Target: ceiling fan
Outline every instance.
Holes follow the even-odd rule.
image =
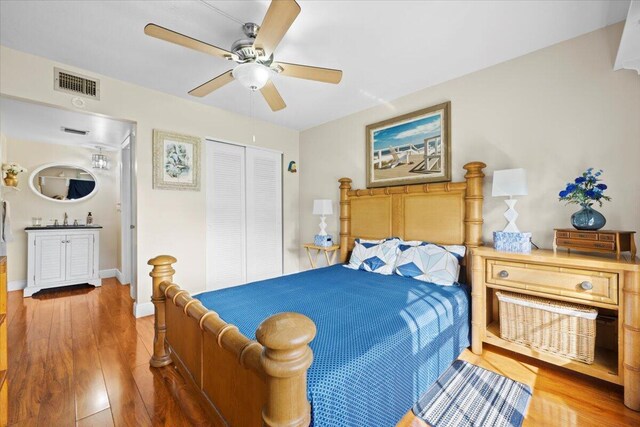
[[[234,68],[216,77],[189,91],[192,96],[203,97],[236,79],[243,85],[253,91],[259,90],[273,111],[284,109],[286,104],[270,78],[275,73],[285,76],[335,84],[339,83],[343,72],[339,70],[274,61],[273,53],[284,36],[300,12],[300,7],[295,0],[272,0],[261,26],[254,23],[245,23],[242,28],[246,38],[235,41],[229,51],[168,29],[152,23],[146,25],[144,31],[146,35],[225,59],[235,61],[238,65]]]

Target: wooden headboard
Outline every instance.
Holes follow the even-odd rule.
[[[451,244],[466,245],[468,255],[471,248],[481,245],[483,217],[482,216],[484,168],[485,164],[481,162],[471,162],[463,166],[466,171],[464,182],[420,184],[359,190],[351,189],[351,178],[340,178],[340,260],[345,263],[356,238],[373,239],[381,239],[394,236],[407,240],[419,240],[442,244]]]

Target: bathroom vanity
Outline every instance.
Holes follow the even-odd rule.
[[[98,225],[90,226],[62,226],[28,227],[24,230],[28,233],[28,267],[27,286],[24,290],[24,297],[29,297],[40,290],[44,289],[81,284],[88,284],[101,287],[101,281],[99,275],[99,234],[102,227]]]

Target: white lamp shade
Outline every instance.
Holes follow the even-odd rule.
[[[313,215],[320,215],[324,216],[333,214],[332,205],[332,201],[328,199],[320,199],[314,200],[313,209]]]
[[[493,176],[492,193],[492,197],[507,196],[523,196],[528,194],[528,191],[526,177],[526,170],[521,168],[516,169],[511,169],[495,171]]]

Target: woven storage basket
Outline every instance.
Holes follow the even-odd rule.
[[[500,329],[501,337],[506,340],[589,364],[594,361],[597,310],[590,307],[506,292],[495,292],[499,301]]]

